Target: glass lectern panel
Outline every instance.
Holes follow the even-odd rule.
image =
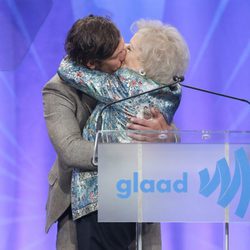
[[[250,198],[250,132],[234,131],[150,131],[146,133],[141,131],[102,131],[97,134],[96,144],[98,148],[98,179],[99,205],[98,219],[102,222],[227,222],[250,222],[249,206]],[[138,139],[143,141],[135,141],[134,136]]]

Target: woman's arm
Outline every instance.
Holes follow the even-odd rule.
[[[62,60],[58,72],[59,76],[68,84],[80,90],[85,93],[90,95],[101,102],[108,103],[128,97],[150,90],[159,87],[159,84],[151,80],[144,77],[132,70],[127,68],[122,68],[117,71],[113,74],[110,74],[96,70],[91,70],[83,66],[78,65],[71,60],[67,57]]]
[[[127,93],[117,77],[117,76],[103,72],[95,70],[91,70],[83,66],[78,65],[66,57],[62,61],[59,67],[58,72],[59,76],[65,81],[65,83],[72,86],[102,102],[107,103],[114,102],[112,101],[118,100],[127,96]]]

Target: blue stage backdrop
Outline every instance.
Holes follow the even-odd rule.
[[[56,71],[61,59],[65,55],[63,46],[66,33],[76,19],[91,13],[110,16],[120,29],[126,41],[131,39],[130,24],[139,18],[158,19],[176,26],[184,36],[190,48],[191,60],[185,83],[198,87],[250,99],[250,28],[250,0],[187,0],[183,1],[169,0],[52,0],[0,0],[0,7],[0,118],[0,249],[6,250],[55,250],[55,239],[56,227],[53,227],[48,235],[44,234],[45,214],[45,207],[47,192],[47,175],[56,156],[48,137],[43,116],[41,91],[43,86]],[[183,97],[181,105],[176,115],[175,122],[179,129],[232,130],[249,130],[250,108],[247,104],[186,89],[183,89]],[[162,238],[164,250],[220,250],[223,246],[223,224],[173,224],[162,224]],[[248,250],[250,242],[250,225],[235,224],[230,226],[231,238],[231,250]]]

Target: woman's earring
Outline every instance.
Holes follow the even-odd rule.
[[[145,76],[146,74],[147,73],[143,70],[145,69],[139,69],[139,73],[141,76]]]

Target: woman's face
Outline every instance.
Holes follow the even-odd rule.
[[[142,66],[140,62],[140,53],[141,53],[139,44],[140,42],[140,36],[137,32],[131,39],[129,44],[126,44],[127,53],[124,64],[125,67],[132,69],[136,71],[137,71],[142,68]]]

